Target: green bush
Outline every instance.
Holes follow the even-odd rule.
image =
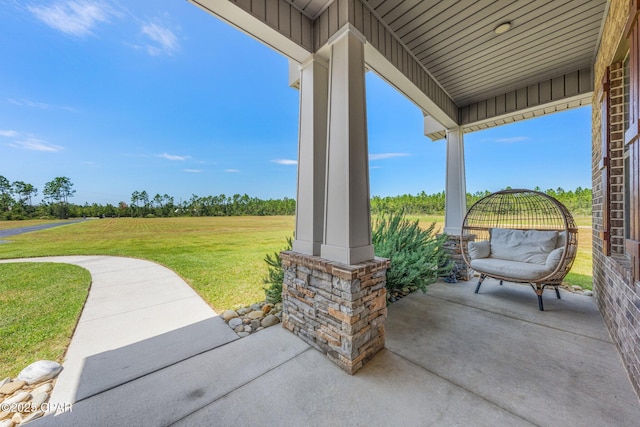
[[[386,286],[388,291],[393,291],[405,289],[426,291],[427,286],[435,282],[438,277],[449,276],[451,269],[449,255],[445,253],[443,246],[447,238],[444,234],[438,236],[434,236],[435,222],[426,229],[420,228],[418,220],[412,221],[405,218],[404,211],[394,211],[389,213],[381,214],[374,220],[372,236],[376,256],[391,259],[391,266],[387,273],[387,279]]]
[[[264,288],[266,297],[266,302],[274,304],[282,301],[282,289],[284,277],[284,272],[282,266],[282,261],[280,256],[280,252],[274,252],[273,255],[267,254],[264,260],[268,266],[268,275],[263,280],[265,284],[270,285]],[[292,237],[287,237],[287,247],[282,250],[287,251],[292,249]]]

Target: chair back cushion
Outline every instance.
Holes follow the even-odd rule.
[[[556,248],[558,237],[558,231],[522,230],[497,228],[491,229],[490,247],[492,258],[545,265],[549,254]]]

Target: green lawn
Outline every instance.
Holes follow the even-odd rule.
[[[112,255],[133,257],[155,261],[175,271],[182,277],[218,312],[256,302],[264,298],[262,279],[268,270],[263,260],[266,254],[282,249],[286,244],[286,237],[294,235],[295,221],[293,216],[275,217],[221,217],[181,218],[128,218],[100,219],[4,238],[12,243],[0,245],[0,259],[7,258],[58,255]]]
[[[61,361],[71,338],[80,313],[87,296],[91,278],[87,270],[73,265],[46,263],[12,263],[0,265],[0,305],[1,309],[0,322],[0,377],[15,376],[26,366],[40,359]]]

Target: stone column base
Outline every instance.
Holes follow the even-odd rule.
[[[450,255],[451,259],[455,264],[457,268],[456,278],[460,280],[467,281],[472,279],[474,272],[473,270],[469,269],[464,260],[462,254],[462,249],[461,244],[465,245],[465,252],[467,249],[468,243],[475,240],[475,235],[469,235],[462,236],[458,235],[448,235],[449,240],[444,243],[444,250]]]
[[[353,374],[383,348],[385,342],[384,325],[386,318],[386,272],[390,265],[389,260],[381,258],[355,265],[346,265],[320,258],[291,251],[285,251],[280,254],[284,271],[283,296],[283,326],[320,351],[349,374]]]

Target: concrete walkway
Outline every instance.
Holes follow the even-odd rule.
[[[176,274],[151,262],[130,259],[82,256],[33,260],[73,263],[87,268],[93,276],[93,285],[52,398],[61,403],[73,403],[73,411],[33,421],[32,426],[105,425],[168,426],[254,425],[303,426],[309,425],[498,426],[636,426],[640,417],[640,406],[592,298],[562,292],[563,300],[556,300],[552,291],[545,295],[545,312],[538,311],[535,295],[529,287],[505,283],[502,287],[487,279],[479,295],[473,294],[474,282],[431,285],[429,294],[413,294],[389,306],[386,348],[353,377],[346,374],[317,351],[281,327],[272,327],[240,340]]]

